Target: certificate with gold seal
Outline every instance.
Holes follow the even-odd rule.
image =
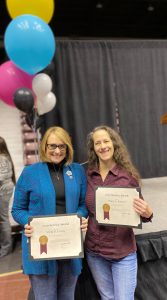
[[[64,214],[66,215],[44,216],[36,216],[29,218],[29,223],[33,228],[33,234],[30,240],[29,246],[30,258],[32,260],[62,259],[77,258],[84,257],[83,246],[83,241],[82,232],[80,227],[81,221],[81,217],[76,214]]]
[[[134,198],[139,198],[141,193],[140,188],[133,188],[129,187],[127,188],[123,187],[99,186],[95,188],[95,210],[96,220],[99,225],[125,226],[138,228],[142,228],[141,218],[139,214],[137,214],[133,207],[133,202]]]

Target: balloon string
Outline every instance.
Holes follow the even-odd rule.
[[[34,121],[32,127],[33,132],[36,133],[37,138],[34,138],[34,145],[35,143],[37,147],[35,147],[35,154],[36,160],[38,163],[39,159],[39,151],[38,151],[40,143],[40,138],[38,130],[36,130],[36,129],[37,113],[34,107],[33,112],[33,119]]]

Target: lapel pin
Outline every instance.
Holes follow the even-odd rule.
[[[69,169],[66,173],[69,177],[71,180],[73,178],[72,173]]]

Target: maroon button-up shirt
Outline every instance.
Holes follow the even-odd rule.
[[[98,170],[94,170],[88,171],[88,185],[86,199],[86,203],[89,213],[89,219],[88,228],[85,241],[85,246],[87,251],[92,251],[101,256],[108,258],[114,259],[118,259],[122,258],[135,251],[136,251],[136,245],[134,233],[132,228],[126,227],[110,226],[106,226],[98,225],[95,220],[95,194],[94,190],[95,186],[100,186],[135,187],[139,187],[137,180],[133,177],[126,171],[115,165],[114,168],[110,170],[107,176],[103,182]]]

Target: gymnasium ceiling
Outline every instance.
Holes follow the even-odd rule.
[[[166,39],[167,35],[167,0],[55,0],[55,10],[53,18],[49,24],[57,37],[90,37],[119,38],[162,39]],[[7,26],[11,20],[6,9],[5,0],[1,0],[0,9],[0,34],[1,40],[3,40],[3,36]]]

